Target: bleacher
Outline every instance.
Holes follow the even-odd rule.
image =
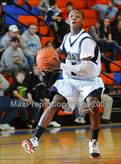
[[[14,4],[10,5],[4,5],[2,6],[4,22],[4,27],[6,27],[6,28],[11,24],[20,24],[22,23],[23,30],[25,30],[28,24],[32,22],[37,24],[39,28],[41,38],[41,42],[43,46],[45,45],[46,41],[53,41],[55,36],[54,35],[53,33],[49,33],[49,28],[44,21],[44,17],[39,15],[41,15],[40,9],[39,11],[38,6],[40,2],[40,0],[29,0],[28,2],[31,6],[31,11],[27,5],[24,5],[24,1],[22,0],[18,0],[17,3],[17,5]],[[120,117],[121,113],[121,54],[117,54],[116,59],[113,63],[110,64],[111,69],[111,73],[106,73],[104,65],[102,63],[102,71],[101,76],[106,86],[106,88],[108,88],[110,92],[110,95],[113,97],[114,101],[113,107],[112,118],[115,121],[119,120],[121,121]],[[96,11],[92,10],[88,7],[88,4],[89,0],[70,0],[74,5],[74,7],[82,10],[85,16],[84,27],[85,30],[88,31],[89,27],[95,24],[98,15]],[[57,0],[57,6],[62,10],[64,10],[66,2],[68,2],[68,0]],[[65,113],[61,111],[59,113],[60,116],[65,116]],[[72,115],[72,113],[68,113],[67,115]],[[114,116],[118,117],[117,118],[117,120],[116,120]]]

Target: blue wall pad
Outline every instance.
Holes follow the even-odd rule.
[[[10,14],[19,15],[32,15],[33,14],[39,16],[40,14],[40,10],[38,8],[34,7],[32,7],[32,10],[29,9],[27,5],[20,6],[23,8],[23,9],[20,8],[13,5],[7,5],[3,6],[3,11],[4,11]],[[24,9],[25,9],[29,11],[30,12],[32,13],[30,14],[27,12],[23,10]]]
[[[17,24],[17,21],[16,21],[8,16],[6,15],[4,15],[4,20],[5,24],[9,25],[12,24]],[[11,16],[18,20],[18,16],[12,15]]]
[[[121,83],[121,73],[114,73],[114,79],[119,83]]]

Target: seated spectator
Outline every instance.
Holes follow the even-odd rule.
[[[0,72],[0,96],[4,96],[4,91],[9,87],[9,83],[8,82]]]
[[[52,81],[50,82],[50,79],[53,80],[50,78],[52,78],[52,74],[50,75],[49,73],[45,72],[43,72],[36,67],[38,66],[34,66],[33,72],[29,72],[28,77],[27,75],[26,83],[28,83],[29,89],[32,95],[32,99],[36,102],[42,105],[40,108],[40,112],[42,115],[44,108],[45,110],[45,105],[47,106],[49,103],[49,91],[51,86],[50,87],[50,83],[53,84]],[[54,120],[50,124],[50,126],[58,127],[62,126]]]
[[[112,53],[110,57],[111,60],[114,60],[115,59],[115,55],[118,51],[121,52],[121,48],[119,44],[116,41],[112,40],[112,35],[111,31],[110,20],[109,18],[105,18],[104,21],[98,21],[96,22],[96,26],[91,27],[89,31],[90,34],[99,45],[100,46],[101,52],[106,52],[108,51]]]
[[[38,7],[40,10],[40,15],[44,15],[45,16],[48,10],[49,4],[49,0],[41,0],[39,6]]]
[[[8,48],[3,52],[1,60],[1,68],[3,72],[11,73],[12,74],[17,70],[21,70],[23,68],[28,68],[23,52],[21,48],[20,47],[20,41],[17,37],[13,37],[10,42],[10,44]]]
[[[0,48],[4,48],[4,49],[8,48],[8,47],[10,44],[10,42],[13,37],[17,37],[19,32],[19,30],[17,26],[15,25],[10,25],[8,29],[8,32],[4,35],[1,37],[0,42]]]
[[[65,22],[69,24],[68,16],[70,11],[74,8],[73,5],[73,3],[69,1],[66,3],[66,8],[65,9],[62,13],[62,18],[63,18]]]
[[[118,21],[120,21],[121,19],[121,11],[120,9],[116,15],[115,19],[111,22],[111,28],[115,28],[117,25]]]
[[[61,19],[62,19],[60,15],[61,11],[61,10],[58,9],[56,5],[56,0],[50,0],[49,3],[48,11],[47,12],[45,18],[46,23],[49,25],[54,25],[55,29],[56,32],[58,30],[57,27],[58,29],[57,25],[58,27],[57,23],[61,21]]]
[[[61,10],[57,8],[56,4],[56,0],[50,0],[49,2],[49,6],[48,11],[45,17],[45,22],[48,23],[46,24],[50,26],[50,28],[54,28],[54,30],[56,37],[61,36],[61,39],[63,39],[64,35],[68,32],[69,28],[68,26],[62,18],[61,14]]]
[[[36,24],[32,23],[31,23],[26,31],[22,34],[22,38],[25,43],[24,53],[27,59],[30,69],[32,70],[35,63],[35,59],[38,51],[40,50],[42,46],[41,45],[40,39],[36,34],[37,27]]]
[[[117,11],[118,13],[118,8],[114,5],[113,0],[102,0],[102,3],[101,0],[92,0],[90,1],[89,2],[89,7],[92,7],[92,9],[97,11],[99,14],[99,19],[103,20],[106,16],[107,17],[111,19],[114,19],[116,15]]]
[[[104,94],[102,97],[103,107],[104,105],[102,114],[101,119],[102,117],[102,123],[111,123],[111,115],[113,103],[113,98],[107,94]]]
[[[102,102],[101,103],[103,106],[103,111],[101,115],[101,123],[107,123],[105,124],[112,123],[111,119],[111,115],[113,102],[112,96],[111,98],[108,94],[103,94],[102,98]],[[86,122],[85,117],[88,112],[88,110],[87,108],[84,112],[82,108],[81,111],[81,113],[77,107],[75,115],[76,119],[75,117],[75,122],[83,124],[87,123]]]
[[[117,26],[114,28],[112,28],[112,39],[115,40],[121,47],[121,21],[120,19],[117,23]]]
[[[33,125],[38,122],[39,114],[39,108],[38,104],[36,107],[36,102],[35,104],[32,98],[32,95],[28,85],[25,81],[26,72],[23,70],[18,70],[20,71],[16,71],[15,78],[16,78],[14,82],[10,87],[8,93],[8,94],[12,100],[13,104],[13,106],[17,106],[16,107],[20,113],[21,114],[21,118],[22,124],[23,122],[25,126],[28,127],[32,128],[32,124]],[[29,117],[29,112],[32,111],[31,117]]]
[[[49,48],[54,48],[53,43],[50,41],[48,41],[46,42],[44,47]]]
[[[116,53],[119,52],[121,53],[121,46],[118,44],[119,43],[112,39],[112,38],[111,23],[109,18],[105,18],[103,23],[100,28],[101,32],[101,38],[108,43],[108,46],[112,46],[113,49],[116,49]],[[112,54],[112,58],[110,59],[115,59],[115,54]]]
[[[47,98],[48,97],[48,93],[49,91],[46,84],[44,80],[45,74],[45,73],[41,71],[41,70],[36,67],[38,66],[34,66],[33,69],[33,71],[30,71],[26,77],[26,80],[25,80],[28,85],[30,91],[32,95],[32,99],[35,101],[39,103],[45,99],[43,98]]]
[[[9,123],[12,121],[15,116],[15,112],[16,112],[14,109],[10,108],[10,99],[4,95],[5,90],[8,89],[9,85],[8,81],[4,78],[4,77],[0,72],[0,130],[14,130],[14,127],[11,127]],[[5,112],[5,116],[1,115]]]
[[[121,9],[121,1],[119,0],[113,0],[114,5],[118,7],[117,8]]]

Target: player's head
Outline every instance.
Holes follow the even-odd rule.
[[[71,29],[83,27],[82,26],[84,18],[84,14],[79,10],[78,9],[74,9],[70,11],[69,16],[70,27]]]

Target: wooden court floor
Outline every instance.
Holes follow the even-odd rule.
[[[121,164],[121,124],[116,124],[114,125],[106,126],[102,126],[100,132],[100,150],[102,153],[102,158],[97,160],[95,160],[89,159],[88,154],[88,145],[89,131],[89,127],[78,127],[80,126],[74,127],[68,127],[60,129],[48,129],[42,137],[40,143],[40,145],[34,154],[30,155],[26,154],[21,147],[21,141],[26,138],[31,137],[32,130],[22,130],[16,131],[13,134],[9,135],[9,133],[3,133],[0,137],[0,164]]]

